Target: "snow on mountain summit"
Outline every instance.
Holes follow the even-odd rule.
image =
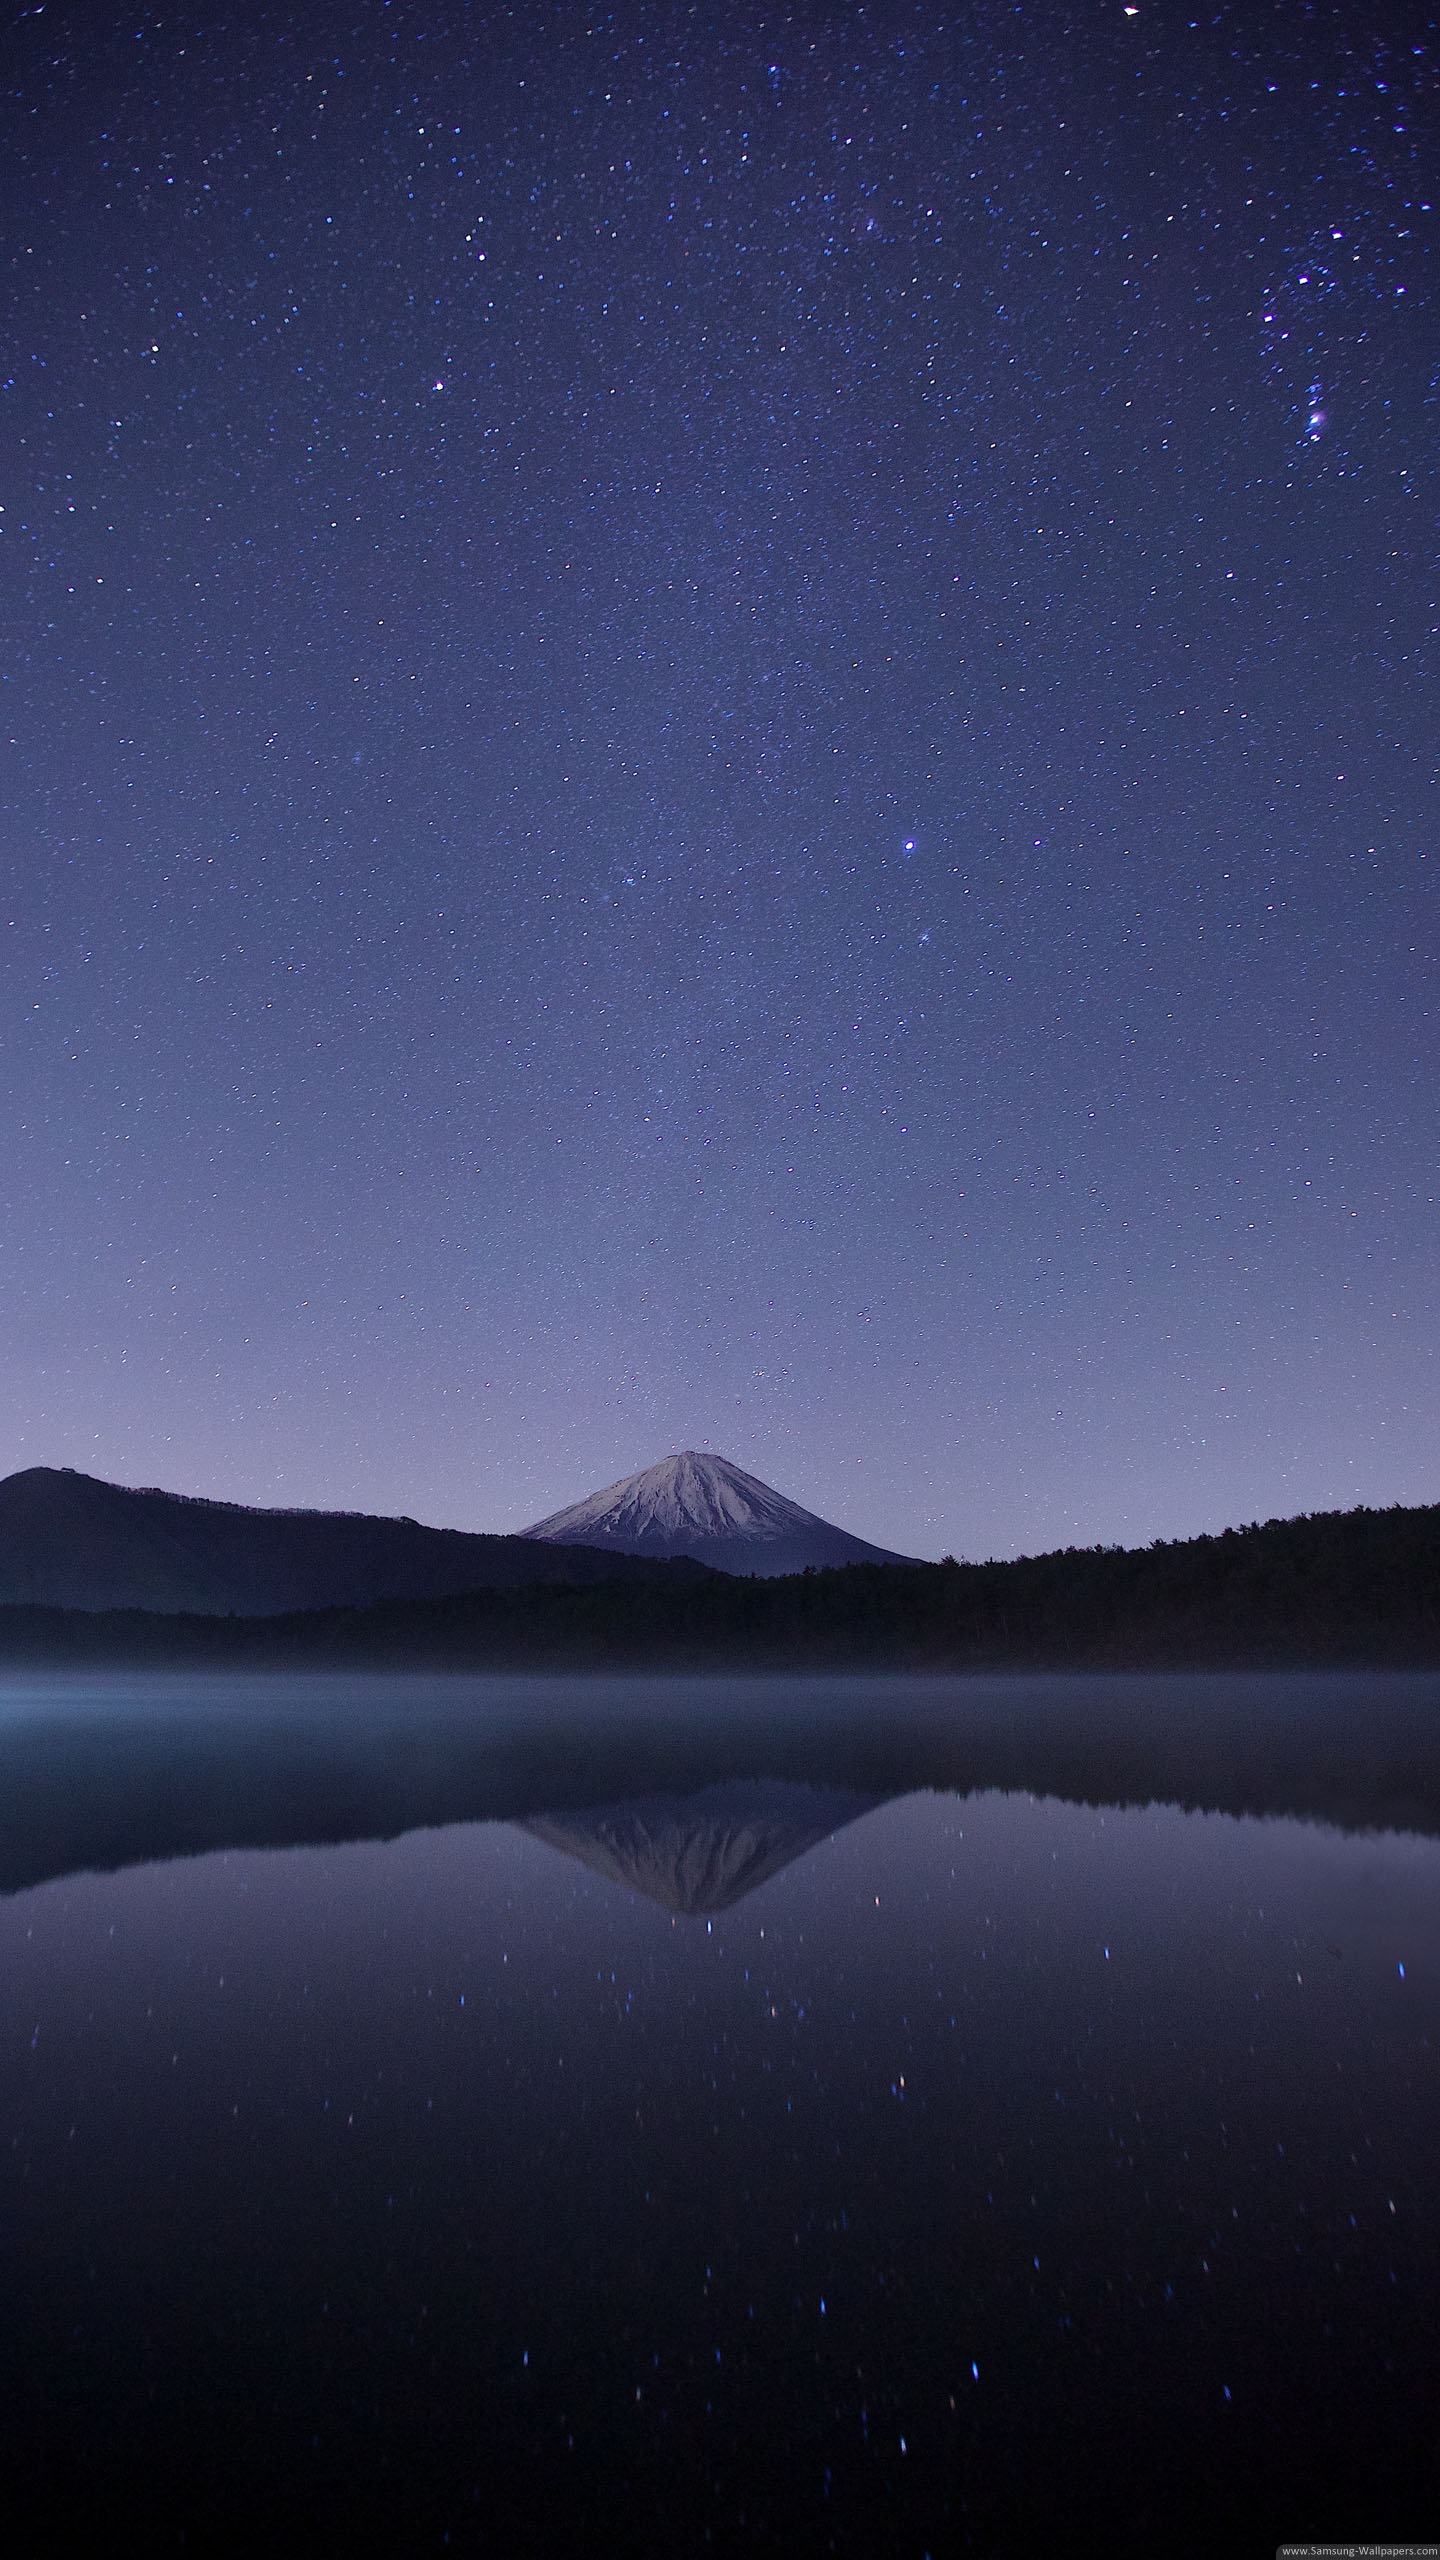
[[[909,1561],[835,1527],[715,1453],[684,1450],[600,1490],[534,1524],[521,1534],[552,1543],[604,1546],[641,1554],[690,1557],[729,1572],[770,1576],[821,1566]]]
[[[632,1537],[670,1541],[677,1537],[768,1537],[824,1525],[808,1512],[722,1458],[687,1449],[591,1495],[521,1533],[554,1541],[586,1529],[600,1530],[607,1538]]]

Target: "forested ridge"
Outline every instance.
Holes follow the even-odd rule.
[[[246,1617],[0,1607],[0,1662],[488,1669],[966,1670],[1440,1664],[1440,1505],[1315,1514],[1140,1548],[1070,1548],[1014,1561],[847,1567],[767,1580],[717,1574],[583,1585],[561,1580],[449,1597]]]

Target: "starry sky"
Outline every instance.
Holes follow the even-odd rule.
[[[41,1462],[240,1500],[362,1508],[505,1530],[683,1446],[711,1446],[857,1533],[920,1555],[1143,1540],[1312,1508],[1438,1499],[1435,800],[1440,579],[1440,14],[1354,5],[679,5],[462,7],[445,0],[84,10],[55,2],[13,16],[4,54],[0,376],[0,1340],[0,1472]]]

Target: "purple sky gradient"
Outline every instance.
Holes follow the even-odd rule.
[[[244,1500],[354,1507],[511,1529],[677,1447],[710,1446],[860,1535],[922,1555],[1150,1539],[1281,1512],[1438,1497],[1434,864],[1440,63],[1434,31],[1386,42],[1368,11],[1002,8],[500,10],[322,0],[307,10],[32,11],[10,31],[0,397],[1,1471],[41,1462]]]

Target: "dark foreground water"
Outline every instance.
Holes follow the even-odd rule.
[[[1440,1796],[1437,1681],[604,1685],[448,1683],[12,1688],[0,1695],[0,2522],[6,2550],[549,2551],[1270,2554],[1281,2539],[1419,2538],[1440,2522]],[[1366,1827],[1402,1802],[1409,1828]]]

